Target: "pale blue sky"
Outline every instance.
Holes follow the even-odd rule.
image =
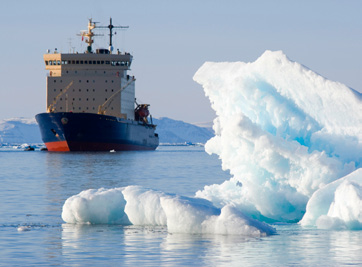
[[[211,121],[215,116],[201,86],[195,83],[192,78],[197,69],[206,61],[254,61],[266,50],[282,50],[289,58],[306,66],[331,80],[341,82],[361,92],[362,88],[362,1],[305,0],[301,1],[192,1],[188,0],[178,1],[68,1],[3,1],[0,5],[0,27],[1,31],[0,54],[0,119],[15,117],[32,117],[41,112],[45,112],[45,79],[46,73],[42,57],[46,50],[57,48],[64,53],[70,51],[69,38],[72,38],[72,46],[82,53],[86,46],[76,34],[87,27],[88,17],[107,25],[111,15],[114,25],[130,25],[127,31],[119,31],[114,40],[114,46],[132,53],[134,57],[131,74],[136,76],[136,96],[139,101],[151,104],[151,112],[154,117],[167,117],[193,123]],[[96,46],[107,46],[107,31],[104,36],[96,38]]]

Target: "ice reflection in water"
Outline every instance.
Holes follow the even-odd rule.
[[[362,265],[362,249],[360,245],[362,241],[362,232],[337,232],[318,230],[306,230],[295,224],[277,226],[279,234],[261,238],[254,238],[238,236],[178,234],[168,234],[166,227],[149,227],[106,225],[82,225],[62,224],[62,254],[66,262],[70,264],[84,264],[88,262],[94,264],[102,264],[107,257],[107,263],[125,266],[221,266],[284,266],[288,265],[311,266],[319,265],[328,266],[345,265],[349,264],[356,265]]]

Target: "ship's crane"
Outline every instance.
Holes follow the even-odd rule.
[[[108,28],[110,32],[109,35],[110,39],[109,37],[109,50],[111,54],[113,50],[112,42],[112,38],[113,34],[112,32],[113,28],[129,28],[129,26],[114,26],[112,23],[112,18],[110,18],[110,24],[107,26],[94,26],[97,28]]]
[[[112,103],[116,96],[118,95],[129,85],[136,80],[133,76],[129,81],[116,92],[107,100],[101,105],[98,108],[98,114],[105,115],[107,110]]]
[[[72,80],[64,89],[63,91],[58,94],[53,102],[47,107],[47,111],[48,113],[50,112],[54,112],[55,110],[55,105],[57,102],[60,96],[61,96],[65,93],[66,93],[68,89],[72,86],[73,82]]]

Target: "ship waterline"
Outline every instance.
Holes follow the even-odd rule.
[[[157,148],[158,144],[158,135],[154,133],[154,126],[150,125],[146,125],[141,122],[117,118],[112,116],[84,113],[74,113],[70,112],[66,113],[59,112],[57,113],[43,113],[36,115],[36,119],[39,125],[44,143],[49,151],[108,151],[113,150],[117,151],[128,150],[153,150]]]

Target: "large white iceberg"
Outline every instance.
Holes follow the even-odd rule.
[[[202,85],[218,117],[214,121],[215,137],[208,141],[205,148],[208,153],[218,154],[222,161],[223,170],[229,169],[233,177],[221,184],[205,186],[204,190],[197,192],[195,196],[211,200],[218,208],[231,203],[253,217],[267,221],[299,221],[305,213],[307,203],[314,192],[343,177],[361,167],[362,149],[362,109],[361,94],[340,83],[328,80],[298,63],[291,61],[280,51],[275,52],[267,51],[253,63],[236,62],[232,63],[219,63],[207,62],[195,73],[194,80]],[[336,191],[334,206],[328,213],[331,218],[351,207],[342,205],[338,199],[337,194],[343,194],[346,190],[355,192],[355,199],[348,206],[361,200],[360,189],[362,185],[361,172],[356,172],[357,178],[343,189]],[[356,203],[357,213],[361,214],[361,205]],[[343,221],[347,216],[338,215]],[[332,200],[334,192],[330,191]]]

